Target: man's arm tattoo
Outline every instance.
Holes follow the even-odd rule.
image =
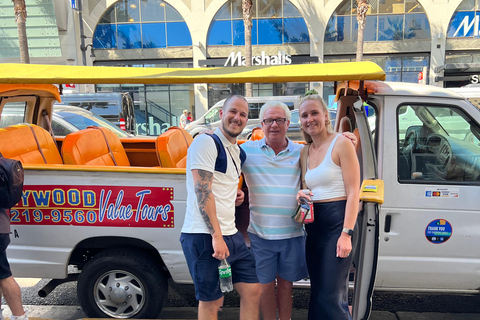
[[[209,217],[205,210],[206,203],[209,200],[212,193],[211,189],[209,185],[213,177],[213,173],[206,171],[202,170],[198,170],[198,174],[200,179],[195,185],[195,192],[197,197],[197,201],[199,208],[200,213],[207,227],[212,235],[216,232],[215,231]]]

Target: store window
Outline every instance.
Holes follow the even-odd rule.
[[[449,38],[480,38],[479,31],[480,0],[464,0],[457,8],[457,9],[453,15],[449,25],[447,36]]]
[[[138,135],[146,135],[157,136],[164,132],[171,126],[178,126],[180,118],[184,110],[191,111],[195,120],[194,95],[194,84],[163,84],[151,85],[127,84],[117,85],[103,84],[96,86],[96,92],[129,92],[134,101],[134,109],[137,126],[136,131]],[[182,67],[191,69],[194,65],[190,62],[163,62],[155,64],[140,64],[130,65],[122,64],[122,66],[129,67],[147,67],[178,68]]]
[[[370,0],[368,3],[369,9],[367,13],[364,41],[391,41],[415,39],[431,39],[429,22],[422,6],[415,0]],[[325,42],[356,42],[358,34],[357,9],[357,0],[344,0],[338,7],[328,22],[325,37]]]
[[[126,49],[159,48],[187,46],[191,46],[192,42],[190,32],[184,20],[181,16],[172,6],[161,0],[120,0],[113,5],[104,13],[95,29],[93,39],[93,49]]]
[[[252,24],[252,45],[266,45],[292,43],[309,43],[308,29],[302,16],[296,7],[289,0],[253,0]],[[210,26],[207,41],[207,45],[218,45],[241,46],[245,45],[244,25],[241,0],[229,0],[216,14]]]
[[[418,83],[418,73],[422,71],[424,67],[429,67],[429,55],[402,55],[400,54],[395,56],[376,56],[364,55],[362,60],[375,62],[377,64],[386,72],[386,81]],[[334,57],[326,57],[324,62],[355,62],[355,57],[342,58]]]
[[[308,92],[308,83],[300,82],[292,82],[288,83],[256,83],[252,84],[253,97],[262,96],[297,96],[304,95],[307,90]],[[208,84],[208,96],[209,102],[208,101],[209,108],[221,100],[228,98],[231,95],[245,95],[245,84]],[[252,118],[252,115],[248,116]]]

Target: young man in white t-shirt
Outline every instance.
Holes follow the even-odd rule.
[[[220,113],[221,124],[214,134],[218,136],[225,151],[227,164],[225,172],[216,170],[216,162],[219,155],[214,139],[208,135],[201,135],[195,139],[189,149],[187,157],[187,206],[185,219],[180,240],[195,287],[196,297],[199,301],[198,320],[214,320],[218,318],[218,311],[223,302],[223,296],[219,284],[218,266],[221,260],[226,259],[231,265],[233,283],[241,298],[240,319],[251,320],[259,319],[260,287],[255,269],[255,261],[250,251],[245,244],[243,236],[235,227],[235,206],[243,202],[243,192],[237,188],[241,170],[240,149],[236,142],[236,138],[246,126],[248,114],[248,102],[241,96],[232,96],[226,100]]]

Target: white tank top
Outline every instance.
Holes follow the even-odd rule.
[[[305,181],[308,187],[313,192],[312,201],[320,200],[324,200],[347,196],[341,167],[335,164],[332,159],[332,151],[339,134],[332,141],[322,162],[314,169],[308,169],[308,161],[307,164],[307,170],[305,176]]]

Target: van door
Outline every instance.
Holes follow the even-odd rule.
[[[480,194],[480,113],[472,106],[463,100],[441,99],[437,102],[427,98],[415,97],[415,102],[405,103],[405,97],[387,97],[386,105],[393,107],[383,112],[379,138],[381,156],[380,165],[385,186],[385,200],[380,215],[380,245],[376,289],[392,290],[454,292],[478,292],[480,285],[479,269],[480,252],[477,248],[480,241],[480,211],[478,201]]]
[[[355,229],[357,233],[354,238],[354,251],[353,262],[355,269],[354,288],[352,300],[353,310],[353,320],[364,319],[368,319],[372,308],[372,300],[377,264],[378,242],[378,216],[380,205],[383,200],[383,189],[379,188],[378,190],[370,192],[373,196],[366,198],[363,190],[376,183],[383,184],[377,180],[378,176],[377,159],[375,147],[365,108],[361,98],[352,96],[340,98],[338,105],[341,110],[343,107],[343,98],[355,99],[353,105],[353,109],[355,113],[356,122],[360,138],[359,142],[361,149],[361,174],[363,182],[360,195],[361,203],[361,207],[359,212]],[[372,198],[376,198],[380,201],[373,201]]]

